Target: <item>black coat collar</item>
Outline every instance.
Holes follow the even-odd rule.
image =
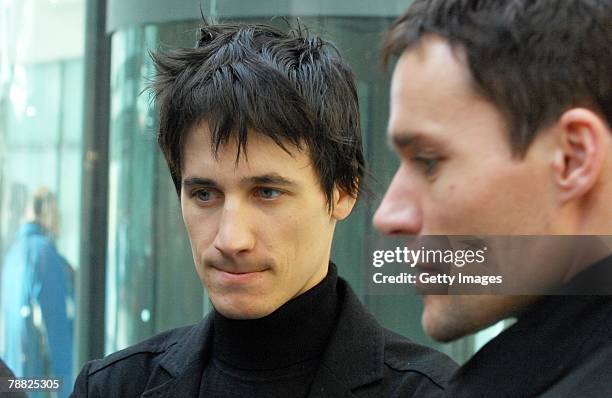
[[[520,316],[517,322],[487,344],[456,372],[449,385],[448,394],[453,397],[528,397],[541,395],[572,373],[574,369],[590,359],[588,358],[603,346],[612,344],[612,296],[603,296],[556,295],[543,297]],[[612,266],[612,257],[608,257],[585,271],[560,291],[572,291],[572,287],[575,283],[591,278],[591,274],[603,271],[607,273]]]
[[[351,397],[354,389],[370,384],[382,379],[384,375],[384,331],[366,310],[345,281],[338,278],[338,294],[341,300],[339,317],[328,346],[325,351],[322,362],[311,387],[310,397]],[[170,348],[150,378],[142,397],[175,397],[198,396],[201,376],[210,354],[209,350],[212,339],[212,318],[210,314],[196,325]]]

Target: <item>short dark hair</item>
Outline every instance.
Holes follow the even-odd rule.
[[[555,122],[564,111],[577,106],[588,107],[612,125],[612,0],[415,0],[406,12],[395,21],[385,37],[382,54],[383,64],[387,64],[389,59],[418,44],[425,33],[434,33],[448,40],[452,47],[464,49],[475,89],[499,109],[507,125],[512,149],[517,156],[524,154],[539,130]]]
[[[206,121],[210,129],[213,154],[217,154],[219,148],[231,139],[236,140],[238,150],[236,162],[247,146],[247,128],[266,135],[287,152],[287,144],[307,150],[330,208],[332,203],[332,193],[335,186],[357,198],[365,168],[362,145],[357,94],[353,73],[332,44],[317,36],[311,35],[301,27],[285,32],[267,25],[237,23],[209,24],[204,21],[196,48],[183,48],[152,55],[157,72],[151,85],[159,112],[158,143],[166,159],[176,190],[180,193],[182,148],[185,133],[198,122]]]

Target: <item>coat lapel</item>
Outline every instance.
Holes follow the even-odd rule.
[[[354,397],[354,391],[363,386],[373,385],[384,378],[384,332],[374,319],[365,309],[351,289],[343,280],[339,278],[338,293],[343,298],[337,324],[323,357],[322,363],[315,377],[309,394],[310,398],[335,396],[342,397]],[[376,391],[376,387],[369,391]]]
[[[154,388],[146,390],[142,395],[143,398],[156,397],[197,397],[199,392],[201,375],[204,367],[204,363],[201,359],[189,365],[177,378],[172,378],[160,385]]]

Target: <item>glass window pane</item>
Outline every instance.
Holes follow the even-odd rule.
[[[197,322],[208,309],[199,280],[192,263],[191,252],[178,205],[178,198],[163,158],[157,149],[155,126],[155,113],[146,92],[147,76],[152,76],[153,68],[148,51],[156,48],[158,41],[167,42],[169,37],[176,41],[181,32],[195,29],[195,23],[132,28],[113,34],[111,80],[112,84],[109,191],[109,234],[108,239],[106,329],[105,351],[109,353],[135,343],[157,332],[177,326]],[[180,45],[192,45],[190,41]]]
[[[58,396],[67,396],[74,380],[74,276],[79,267],[80,221],[80,202],[83,66],[82,51],[84,31],[83,21],[84,1],[78,0],[57,2],[26,0],[15,2],[4,2],[0,8],[0,140],[0,246],[2,253],[0,295],[0,355],[18,377],[61,377],[66,387]],[[40,46],[41,32],[45,32],[45,41],[54,45]]]

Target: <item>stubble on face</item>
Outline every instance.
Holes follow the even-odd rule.
[[[313,287],[326,276],[335,222],[327,210],[326,200],[308,154],[295,149],[288,153],[265,135],[250,130],[248,150],[236,163],[237,146],[232,142],[220,147],[218,153],[212,153],[209,130],[206,122],[192,128],[186,137],[182,169],[183,183],[181,194],[181,205],[183,217],[191,243],[196,270],[207,290],[215,309],[227,317],[237,319],[254,319],[269,315],[290,300]]]
[[[488,327],[503,319],[519,315],[529,304],[537,300],[537,296],[510,296],[488,295],[427,295],[423,297],[424,309],[421,320],[425,332],[434,339],[441,342],[450,342]]]

